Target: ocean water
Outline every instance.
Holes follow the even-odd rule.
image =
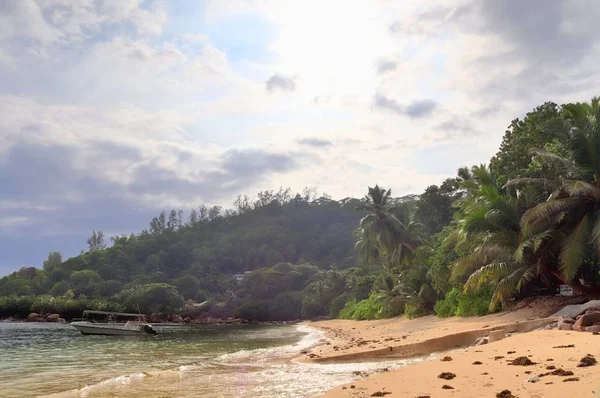
[[[392,369],[425,359],[335,364],[301,364],[291,361],[302,350],[316,345],[324,340],[321,331],[304,326],[223,325],[158,327],[158,336],[94,336],[82,335],[67,324],[29,323],[0,323],[0,397],[164,397],[310,397],[357,378],[354,372],[375,372],[385,367]]]

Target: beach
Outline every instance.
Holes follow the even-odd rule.
[[[375,321],[358,321],[336,320],[309,323],[325,331],[328,342],[305,353],[298,361],[308,363],[336,363],[404,359],[412,357],[430,355],[429,360],[414,363],[402,368],[368,374],[359,372],[355,381],[333,389],[320,396],[327,397],[368,397],[372,396],[407,397],[492,397],[499,397],[600,397],[600,366],[578,367],[580,360],[589,354],[600,358],[600,336],[589,333],[544,328],[556,319],[547,316],[548,309],[533,306],[515,311],[471,318],[452,318],[442,319],[432,316],[411,320],[400,318]],[[475,345],[476,339],[489,335],[489,344]],[[521,365],[510,364],[516,359]],[[440,378],[443,373],[452,374]]]

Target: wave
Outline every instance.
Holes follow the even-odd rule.
[[[295,327],[297,331],[304,334],[297,343],[282,346],[248,350],[241,350],[231,353],[221,355],[215,358],[213,363],[237,363],[250,362],[253,364],[271,362],[274,358],[279,358],[283,359],[299,355],[301,350],[305,350],[324,343],[326,341],[324,337],[325,335],[323,331],[303,325],[299,325]]]
[[[112,377],[97,383],[51,395],[44,396],[44,398],[68,398],[72,397],[85,398],[91,394],[95,396],[109,390],[134,387],[150,377],[155,378],[173,377],[180,378],[201,368],[210,368],[214,370],[238,367],[242,364],[245,369],[254,368],[258,370],[277,358],[284,359],[288,357],[298,355],[299,351],[321,344],[325,341],[323,332],[303,325],[297,325],[296,330],[303,334],[297,343],[277,347],[249,350],[242,350],[216,357],[211,362],[183,365],[170,370],[157,370],[140,372]]]

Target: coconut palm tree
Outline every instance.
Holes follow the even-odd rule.
[[[592,288],[579,284],[576,277],[583,268],[596,268],[600,251],[600,98],[593,98],[590,104],[570,104],[563,107],[564,122],[561,127],[568,136],[570,159],[539,151],[535,152],[539,157],[563,166],[564,172],[560,179],[551,180],[543,179],[514,180],[509,183],[516,186],[524,183],[555,188],[547,201],[536,206],[525,213],[522,220],[522,227],[525,234],[529,238],[537,237],[538,241],[553,240],[559,248],[552,273],[562,281],[582,292],[595,294],[600,292],[598,287]]]
[[[477,290],[484,285],[492,285],[494,290],[489,309],[495,308],[499,302],[506,307],[511,296],[528,282],[538,278],[543,271],[540,264],[533,261],[528,245],[524,245],[519,221],[524,213],[542,199],[533,188],[521,191],[516,195],[500,192],[490,171],[485,165],[473,167],[472,172],[474,178],[466,181],[468,183],[466,196],[457,202],[458,216],[455,232],[447,238],[445,244],[454,246],[458,252],[467,253],[452,266],[452,277],[456,280],[466,280],[465,291]]]
[[[409,213],[403,206],[396,204],[391,196],[391,190],[386,190],[376,185],[370,188],[361,205],[357,206],[357,210],[368,211],[367,215],[361,219],[359,224],[358,239],[356,247],[368,264],[380,260],[387,266],[392,266],[405,263],[416,247],[417,241],[413,234],[417,234],[420,228],[419,224],[411,222]]]

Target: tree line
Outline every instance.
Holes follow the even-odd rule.
[[[477,315],[509,307],[514,300],[527,295],[554,294],[558,285],[567,284],[580,293],[595,295],[600,288],[598,262],[600,243],[600,107],[597,97],[590,102],[559,105],[547,101],[508,126],[497,154],[486,164],[460,168],[454,177],[426,188],[422,194],[395,198],[390,190],[377,185],[368,188],[366,197],[334,200],[310,187],[297,194],[288,189],[260,192],[254,199],[241,194],[230,209],[201,206],[188,212],[175,209],[159,213],[141,233],[112,237],[107,245],[102,231],[92,231],[86,253],[64,260],[59,252],[51,252],[41,268],[26,267],[0,280],[0,316],[20,315],[37,307],[65,307],[74,312],[82,306],[136,310],[138,305],[145,313],[178,311],[186,300],[211,303],[209,311],[218,316],[238,316],[256,320],[310,318],[323,315],[355,319],[372,319],[406,314],[409,318],[435,312],[438,316]],[[239,282],[232,275],[252,271]]]

